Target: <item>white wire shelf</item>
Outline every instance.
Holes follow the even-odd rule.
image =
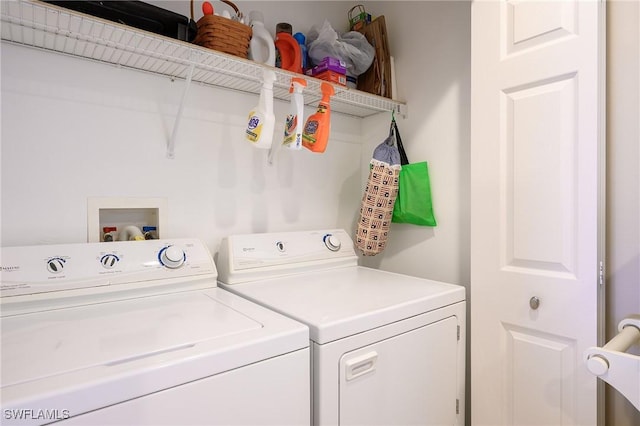
[[[192,81],[208,85],[244,92],[258,94],[261,88],[264,65],[177,40],[62,8],[35,0],[1,1],[1,36],[3,40],[13,43],[60,53],[122,67],[130,68],[167,76],[178,79],[187,79],[193,65]],[[334,84],[335,94],[331,100],[332,111],[359,117],[366,117],[380,112],[391,111],[405,116],[407,104]],[[289,101],[290,96],[288,91],[291,77],[298,75],[275,68],[276,76],[274,87],[274,98]],[[315,106],[321,97],[320,89],[321,81],[314,78],[306,77],[308,85],[304,92],[306,105]]]

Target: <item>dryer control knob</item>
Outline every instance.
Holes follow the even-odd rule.
[[[329,250],[334,251],[338,251],[341,247],[341,242],[337,236],[330,234],[326,234],[323,238],[325,245]]]
[[[176,246],[171,245],[163,248],[159,254],[159,260],[162,265],[168,268],[172,269],[176,269],[180,267],[185,263],[186,259],[186,255],[182,249]]]
[[[47,270],[51,273],[55,274],[60,273],[62,272],[65,266],[66,260],[62,258],[58,257],[56,257],[48,260],[47,261]]]

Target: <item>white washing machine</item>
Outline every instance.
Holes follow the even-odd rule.
[[[310,423],[309,340],[306,326],[217,287],[217,271],[207,248],[198,240],[181,239],[3,248],[1,254],[1,386],[2,424],[23,426],[40,424],[127,425],[297,425]]]
[[[310,330],[312,374],[312,402],[313,424],[320,425],[464,425],[465,341],[465,292],[464,287],[358,266],[353,241],[344,230],[233,235],[223,240],[217,260],[221,287],[308,325]]]

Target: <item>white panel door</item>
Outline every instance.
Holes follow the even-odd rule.
[[[598,343],[601,242],[601,151],[602,59],[603,3],[594,0],[556,1],[479,1],[472,4],[471,279],[471,413],[473,425],[593,425],[598,419],[597,381],[585,368],[582,358],[583,350]]]

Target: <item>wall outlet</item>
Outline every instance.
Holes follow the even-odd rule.
[[[167,198],[139,198],[105,197],[89,197],[87,207],[87,242],[116,241],[144,237],[146,232],[146,237],[159,238],[166,235],[167,229],[166,220]]]

